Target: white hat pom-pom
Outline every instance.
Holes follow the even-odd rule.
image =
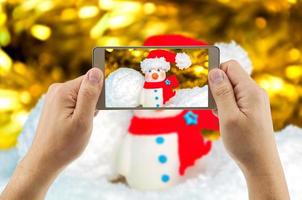
[[[109,107],[135,107],[139,105],[139,94],[142,89],[144,81],[144,76],[139,72],[133,69],[129,68],[120,68],[110,74],[106,79],[105,89],[106,95],[106,105]]]
[[[184,70],[182,69],[186,69],[190,67],[192,63],[191,59],[190,59],[189,55],[188,55],[185,53],[177,53],[175,57],[175,61],[176,65],[178,68]]]
[[[239,45],[234,41],[229,42],[231,43],[215,43],[214,45],[218,47],[220,50],[220,62],[222,63],[232,59],[238,61],[248,74],[251,74],[252,70],[252,64],[250,59],[248,56],[247,52]]]

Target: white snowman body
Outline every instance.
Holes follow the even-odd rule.
[[[150,89],[143,88],[141,94],[141,99],[140,101],[142,106],[145,107],[162,107],[163,105],[163,90],[162,88],[158,88]]]
[[[162,107],[163,105],[163,89],[161,88],[143,88],[140,95],[140,104],[144,107]],[[166,77],[166,75],[165,71],[159,68],[154,67],[154,68],[149,70],[145,72],[145,82],[152,82],[154,83],[163,81]]]
[[[118,157],[118,165],[117,169],[119,173],[125,177],[130,187],[142,190],[158,190],[167,188],[178,184],[183,180],[183,176],[179,176],[179,169],[180,163],[178,155],[178,136],[176,132],[172,132],[170,133],[164,133],[156,135],[134,135],[130,133],[126,134],[121,146]],[[135,115],[144,117],[148,116],[154,118],[154,117],[158,118],[162,117],[173,116],[181,112],[180,110],[175,111],[169,110],[155,111],[151,110],[141,111],[135,111]]]

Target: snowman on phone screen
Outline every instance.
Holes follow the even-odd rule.
[[[185,53],[175,53],[171,51],[165,50],[151,50],[148,55],[146,59],[141,62],[141,69],[145,76],[145,80],[141,94],[140,99],[140,104],[144,107],[163,107],[171,98],[175,96],[175,92],[174,89],[178,87],[179,83],[175,75],[166,76],[166,72],[170,70],[170,63],[175,63],[179,69],[185,69],[189,67],[192,63],[189,56]]]

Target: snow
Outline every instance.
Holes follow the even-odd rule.
[[[166,107],[208,107],[208,85],[203,86],[202,88],[198,87],[182,89],[176,91],[176,95],[171,99],[169,101],[166,105]]]
[[[106,99],[106,105],[109,107],[137,107],[139,104],[139,99],[140,91],[142,90],[144,81],[144,76],[139,72],[133,69],[129,68],[119,68],[119,69],[111,73],[106,80],[105,87]]]
[[[252,65],[251,61],[248,56],[247,52],[239,45],[234,41],[229,42],[231,43],[215,43],[214,45],[218,47],[220,51],[220,63],[222,63],[232,59],[238,61],[238,62],[244,69],[248,74],[251,74],[252,70]]]

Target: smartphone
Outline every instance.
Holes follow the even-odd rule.
[[[216,109],[215,103],[208,85],[208,74],[209,70],[219,67],[220,59],[219,47],[208,45],[210,46],[133,46],[117,47],[111,46],[99,47],[93,48],[93,67],[97,67],[101,69],[105,75],[103,88],[96,107],[99,110],[113,110],[156,109]]]

